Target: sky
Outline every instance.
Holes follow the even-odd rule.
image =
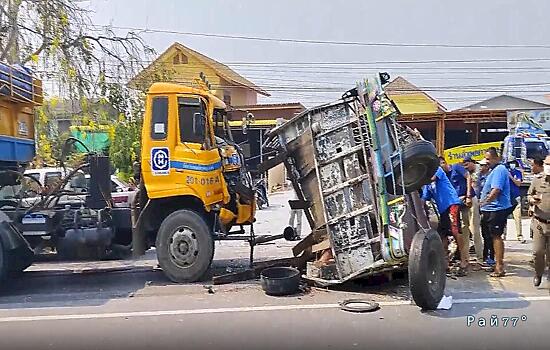
[[[386,71],[393,77],[400,75],[438,99],[450,110],[477,102],[485,98],[506,93],[540,101],[550,92],[550,2],[535,0],[480,0],[444,1],[440,0],[330,1],[284,0],[271,1],[255,0],[230,1],[216,0],[90,0],[88,4],[94,24],[181,32],[324,41],[392,44],[388,46],[338,45],[263,41],[206,37],[178,34],[142,32],[142,36],[159,54],[176,41],[227,65],[271,93],[272,97],[260,99],[262,103],[301,102],[308,106],[335,100],[369,72]],[[393,44],[479,45],[484,47],[443,47],[439,46],[405,47]],[[501,60],[518,59],[518,61],[472,62],[479,59]],[[521,47],[516,45],[529,45],[548,46],[543,48]],[[432,62],[442,60],[458,60],[463,62]],[[500,45],[517,47],[485,47]]]

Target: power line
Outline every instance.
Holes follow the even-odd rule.
[[[265,37],[223,34],[203,33],[160,29],[144,28],[125,26],[93,25],[91,26],[107,29],[114,29],[155,33],[173,34],[189,36],[206,37],[212,38],[229,39],[248,40],[270,42],[282,42],[287,43],[310,44],[337,45],[355,46],[376,47],[404,47],[421,48],[425,47],[434,48],[471,48],[486,49],[495,48],[518,49],[550,49],[550,45],[532,44],[520,44],[516,45],[508,44],[479,44],[475,45],[457,44],[448,44],[440,43],[436,44],[430,43],[401,43],[379,42],[336,41],[324,40],[299,39],[281,38]]]

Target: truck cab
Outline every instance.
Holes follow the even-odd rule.
[[[206,88],[197,88],[168,83],[155,83],[150,88],[147,95],[145,116],[142,131],[140,209],[138,223],[142,234],[155,241],[159,263],[169,278],[177,282],[196,280],[207,270],[213,255],[213,240],[221,236],[228,236],[232,227],[250,225],[254,222],[255,200],[251,178],[245,167],[244,156],[238,145],[233,142],[225,113],[226,105]]]

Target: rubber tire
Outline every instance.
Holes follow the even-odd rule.
[[[371,312],[376,311],[380,309],[380,305],[374,301],[363,299],[348,299],[339,303],[341,310],[351,312],[362,313],[367,312]],[[349,304],[363,304],[363,306],[353,306]]]
[[[439,160],[434,145],[430,142],[422,140],[405,146],[402,156],[403,164],[403,171],[405,175],[405,193],[411,193],[418,190],[423,186],[431,182],[431,178],[435,173],[439,165]],[[402,195],[401,186],[401,168],[398,158],[393,165],[393,171],[397,188],[395,190],[393,187],[392,177],[386,178],[386,189],[389,194]]]
[[[445,254],[440,236],[435,230],[430,230],[425,233],[421,231],[417,232],[413,238],[409,256],[408,272],[410,289],[414,302],[423,309],[428,310],[435,310],[443,296],[446,282],[446,266]],[[430,283],[430,278],[433,274],[436,284]]]
[[[8,255],[4,248],[1,237],[0,240],[0,286],[3,281],[5,281],[8,275],[9,268],[8,267]]]
[[[202,216],[191,210],[179,210],[172,213],[164,219],[158,231],[156,242],[157,259],[165,275],[172,281],[178,283],[185,283],[198,281],[204,277],[210,266],[214,255],[214,241],[211,231]],[[171,260],[170,255],[169,241],[172,234],[181,226],[187,226],[195,233],[199,248],[197,259],[191,266],[184,268],[178,266]]]

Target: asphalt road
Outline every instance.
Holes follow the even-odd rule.
[[[451,310],[424,312],[410,302],[405,278],[378,285],[357,283],[334,290],[312,289],[296,296],[278,298],[266,296],[256,281],[213,287],[213,295],[203,284],[177,285],[167,282],[161,272],[126,272],[91,274],[24,276],[4,290],[0,296],[0,349],[275,349],[365,349],[388,348],[419,349],[428,347],[444,349],[549,349],[550,297],[547,284],[537,289],[524,283],[518,293],[514,280],[498,281],[499,287],[486,288],[479,282],[480,288],[468,287],[477,279],[482,280],[486,277],[482,271],[461,280],[449,280],[447,294],[455,297]],[[380,302],[381,309],[372,313],[358,314],[340,310],[338,304],[342,299],[362,297]],[[498,325],[489,323],[492,315],[498,317]],[[485,328],[479,325],[480,316],[486,319]]]
[[[521,244],[513,240],[515,235],[512,231],[506,244],[507,277],[492,280],[485,271],[471,272],[467,277],[447,280],[446,295],[453,297],[452,309],[424,313],[411,302],[405,275],[391,281],[359,281],[328,290],[314,288],[291,297],[270,297],[265,295],[256,281],[205,288],[209,282],[185,285],[171,284],[157,268],[153,252],[140,261],[59,263],[45,261],[37,264],[19,278],[0,286],[0,349],[115,349],[427,349],[548,349],[550,340],[550,282],[535,289],[531,283],[533,272],[529,264],[531,243]],[[217,246],[213,275],[239,269],[246,265],[247,247],[239,241]],[[381,309],[372,313],[358,314],[340,310],[338,303],[347,298],[366,298],[380,303]],[[258,248],[257,255],[260,259],[288,256],[293,242],[278,242]],[[274,234],[285,220],[273,220],[273,216],[286,214],[275,210],[263,212],[258,223]]]

